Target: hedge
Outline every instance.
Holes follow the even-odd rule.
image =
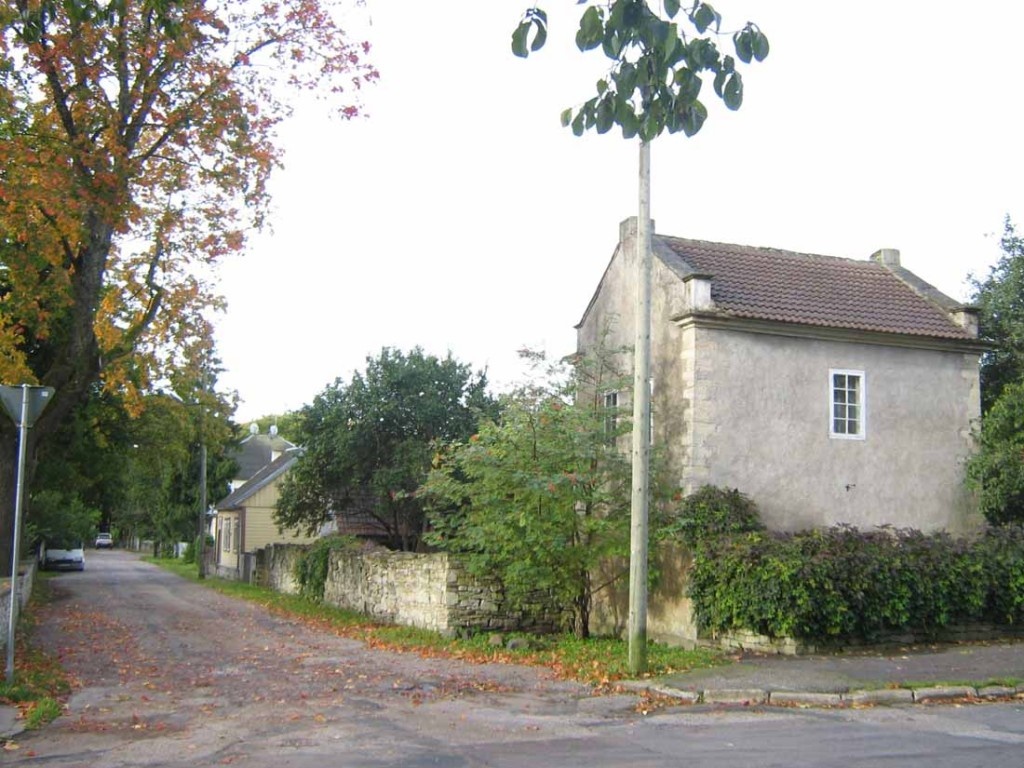
[[[690,539],[695,554],[689,588],[699,632],[724,632],[745,629],[769,636],[814,640],[877,640],[880,636],[903,632],[934,637],[947,627],[978,622],[1009,627],[1024,626],[1024,526],[995,527],[973,540],[956,539],[944,533],[925,534],[915,530],[879,529],[865,532],[848,526],[789,534],[754,530]]]

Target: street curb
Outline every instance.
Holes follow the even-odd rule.
[[[844,695],[844,699],[855,705],[901,704],[908,703],[914,703],[914,693],[912,689],[897,688],[891,689],[857,690]]]
[[[839,693],[828,693],[797,691],[773,691],[770,695],[770,703],[774,705],[785,706],[810,707],[838,707],[844,704],[843,695]]]
[[[763,689],[719,689],[702,691],[701,702],[711,704],[729,704],[752,705],[769,703],[770,692]]]
[[[1024,695],[1024,687],[990,686],[979,688],[968,686],[935,686],[912,689],[902,688],[861,689],[843,692],[832,692],[785,690],[775,691],[757,688],[743,689],[684,689],[665,684],[641,681],[629,681],[622,686],[634,692],[671,697],[690,704],[737,705],[747,706],[756,705],[830,708],[850,706],[894,705],[940,703],[966,699],[991,700],[1014,698]]]
[[[964,686],[939,686],[917,689],[913,690],[915,702],[939,701],[960,698],[978,698],[978,693],[976,688]]]
[[[0,705],[0,742],[10,739],[18,735],[24,731],[23,725],[24,721],[19,717],[19,710],[15,707],[7,705]]]

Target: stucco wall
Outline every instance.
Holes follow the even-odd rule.
[[[704,483],[738,488],[755,500],[768,527],[790,531],[843,523],[865,528],[883,525],[965,533],[980,523],[963,482],[963,466],[971,450],[970,424],[978,417],[977,354],[739,332],[698,326],[689,330],[695,351],[694,412],[684,476],[688,491]],[[864,439],[830,438],[830,368],[864,371],[866,428]]]
[[[672,645],[695,647],[698,643],[698,636],[692,613],[692,602],[686,595],[690,559],[682,548],[666,545],[651,553],[651,566],[658,576],[648,595],[648,635],[651,639]],[[612,582],[595,594],[590,623],[591,632],[598,635],[625,636],[628,618],[628,580],[620,576],[628,571],[628,562],[607,562],[595,577],[595,583]],[[617,573],[621,578],[610,581]]]

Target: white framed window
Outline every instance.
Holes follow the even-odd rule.
[[[865,439],[866,431],[866,382],[864,370],[832,369],[829,372],[829,434],[831,438],[850,439]]]
[[[606,436],[610,439],[614,438],[616,434],[618,425],[619,392],[606,392],[603,396],[604,422],[604,431]]]
[[[227,552],[231,552],[231,524],[230,520],[225,520],[222,524],[222,534],[221,538],[222,542],[222,551]]]

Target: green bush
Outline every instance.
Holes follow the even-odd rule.
[[[690,548],[698,548],[706,542],[715,540],[723,536],[763,531],[765,527],[761,521],[754,502],[735,489],[731,490],[705,485],[693,493],[683,498],[680,506],[672,517],[673,521],[666,530],[667,535],[677,537]]]
[[[182,562],[189,564],[196,564],[199,539],[197,535],[193,541],[189,542],[182,556]],[[204,546],[208,552],[215,544],[215,540],[212,535],[207,534]]]
[[[951,625],[982,621],[1004,626],[1024,624],[1024,529],[1017,527],[994,528],[971,543],[942,533],[926,535],[918,531],[882,529],[865,533],[846,526],[794,534],[756,532],[710,538],[696,551],[690,586],[698,627],[703,631],[752,630],[772,637],[786,636],[807,639],[875,639],[884,633],[911,631],[932,636]]]
[[[300,595],[316,603],[322,602],[329,566],[330,552],[337,550],[354,550],[360,547],[360,541],[352,536],[327,536],[319,539],[307,548],[297,562],[295,568],[295,575],[300,587]]]

